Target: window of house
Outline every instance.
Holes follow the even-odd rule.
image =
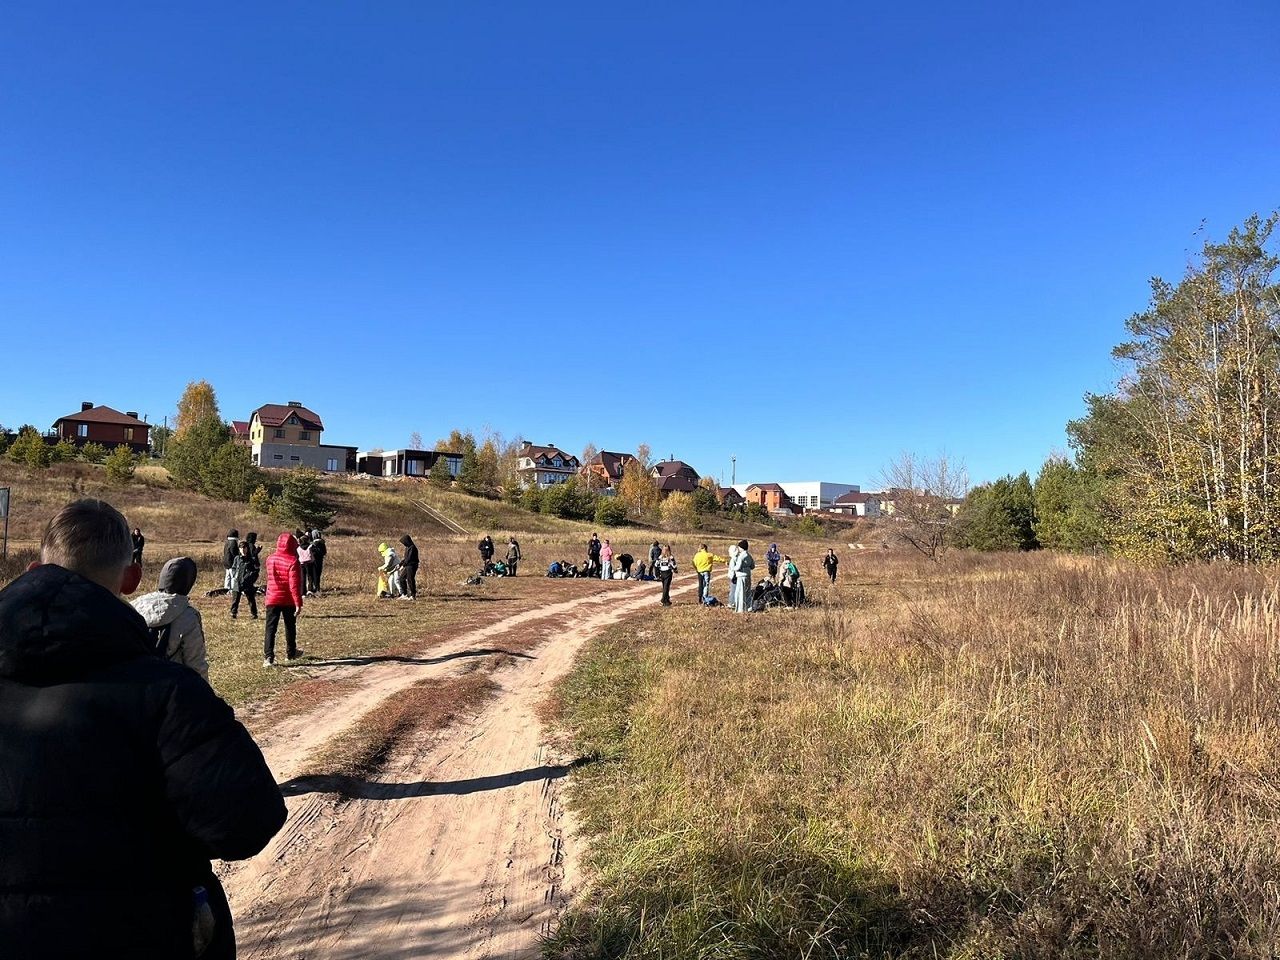
[[[405,469],[407,474],[413,476],[422,476],[424,473],[424,462],[419,460],[407,460]]]
[[[562,467],[563,463],[561,458],[558,457],[554,459],[553,463],[555,467]]]
[[[124,431],[126,441],[131,443],[134,439],[134,428],[130,427],[126,427]]]
[[[274,437],[277,439],[281,439],[285,438],[285,430],[281,428],[274,429]]]
[[[326,470],[329,472],[338,472],[338,460],[335,458],[330,458],[326,460]]]
[[[283,459],[283,455],[279,454],[274,454],[273,457],[274,460],[281,460]]]
[[[296,416],[291,416],[288,421],[289,425],[297,426],[299,422]]]
[[[299,439],[305,441],[310,439],[310,432],[305,430],[299,432]]]
[[[88,424],[78,424],[76,427],[76,436],[79,438],[87,438],[88,434]]]
[[[290,460],[294,462],[298,462],[300,461],[300,457],[295,455],[291,455]]]
[[[251,455],[251,461],[255,466],[259,464],[259,454],[255,453]]]

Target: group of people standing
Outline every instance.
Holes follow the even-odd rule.
[[[403,556],[398,555],[393,547],[384,542],[379,545],[378,549],[383,562],[377,569],[378,575],[377,595],[379,599],[390,599],[397,598],[409,601],[417,601],[417,575],[420,564],[420,554],[417,546],[410,535],[406,533],[400,538],[399,542],[403,548]]]
[[[517,540],[513,535],[508,538],[505,560],[495,560],[496,546],[491,536],[487,534],[477,544],[481,560],[480,576],[516,576],[522,556],[521,548]]]

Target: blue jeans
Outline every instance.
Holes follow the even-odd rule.
[[[711,578],[711,571],[698,573],[698,601],[701,605],[709,594]]]

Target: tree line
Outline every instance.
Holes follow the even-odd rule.
[[[1152,278],[1150,305],[1127,320],[1128,339],[1113,349],[1125,372],[1113,392],[1085,395],[1087,413],[1067,426],[1071,455],[1051,457],[1033,483],[1025,472],[976,487],[966,497],[953,526],[953,543],[983,549],[1030,549],[1040,546],[1076,550],[1106,549],[1140,560],[1168,562],[1220,559],[1249,562],[1280,559],[1280,367],[1280,259],[1270,248],[1279,214],[1251,216],[1220,244],[1208,240],[1179,283]]]

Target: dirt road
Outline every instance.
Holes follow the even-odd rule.
[[[308,672],[340,679],[336,698],[274,724],[267,713],[247,716],[288,799],[289,821],[270,846],[255,859],[219,869],[235,914],[242,958],[510,958],[535,956],[540,936],[552,928],[574,884],[572,838],[560,802],[560,791],[574,759],[551,754],[536,709],[571,664],[582,644],[601,628],[644,612],[656,612],[656,584],[622,584],[604,593],[535,608],[436,645],[421,655],[312,668]],[[301,776],[317,752],[370,711],[407,693],[418,681],[473,671],[486,658],[497,658],[495,697],[465,709],[446,729],[414,732],[397,745],[377,774],[362,778]],[[686,577],[672,594],[692,591],[694,581]]]

